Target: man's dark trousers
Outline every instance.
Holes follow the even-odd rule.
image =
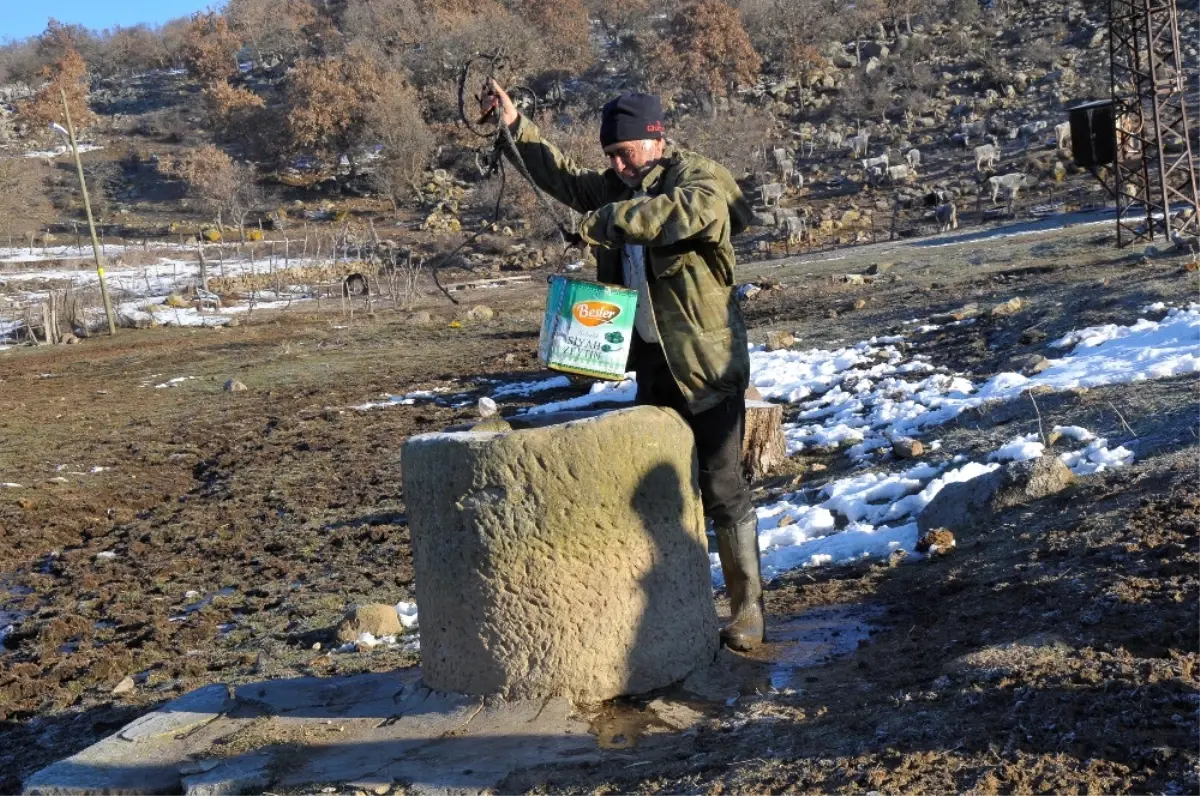
[[[732,527],[750,512],[752,507],[743,473],[742,450],[746,412],[744,395],[731,395],[716,406],[697,414],[691,413],[669,369],[661,346],[640,341],[636,363],[637,385],[637,403],[673,409],[681,415],[692,429],[696,444],[699,466],[699,484],[705,512],[718,527]]]

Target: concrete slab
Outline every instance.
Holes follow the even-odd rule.
[[[135,794],[185,793],[189,796],[222,796],[270,789],[351,782],[405,782],[413,793],[475,792],[495,787],[514,771],[550,763],[598,759],[599,752],[586,724],[566,698],[516,702],[432,691],[421,684],[419,669],[404,672],[324,679],[310,677],[254,683],[237,688],[232,699],[224,685],[206,687],[167,704],[80,753],[40,771],[26,782],[24,793],[84,795],[117,792]]]
[[[211,722],[223,714],[232,702],[230,692],[226,686],[218,684],[198,689],[170,702],[158,710],[139,718],[121,730],[118,735],[123,740],[137,743],[154,741],[164,736],[174,736]]]
[[[231,691],[222,685],[208,686],[168,703],[94,745],[33,775],[25,784],[25,794],[84,796],[95,794],[229,794],[287,788],[309,790],[355,782],[367,791],[398,783],[411,793],[468,793],[536,788],[547,768],[614,762],[624,766],[674,758],[690,747],[695,727],[745,697],[798,688],[800,676],[810,667],[849,652],[870,632],[871,612],[824,606],[787,621],[773,622],[769,642],[750,656],[721,651],[710,664],[647,704],[595,703],[577,705],[562,697],[522,701],[436,692],[423,685],[420,667],[398,672],[323,679],[310,677],[252,683]]]
[[[221,762],[208,771],[187,777],[182,780],[185,796],[240,796],[244,794],[259,793],[271,784],[272,776],[270,769],[272,756],[268,754],[252,754]]]
[[[217,741],[237,731],[246,722],[235,720],[222,720],[223,712],[234,704],[225,685],[213,685],[187,694],[132,722],[113,735],[36,773],[25,782],[23,793],[41,796],[80,796],[104,793],[141,794],[180,793],[183,789],[180,765],[190,762],[189,751],[195,748],[209,748]]]
[[[273,715],[307,719],[334,718],[371,718],[386,719],[396,714],[401,701],[411,696],[419,682],[419,674],[406,670],[393,673],[365,674],[333,679],[312,677],[285,679],[244,685],[236,688],[236,698],[240,704],[257,707]]]

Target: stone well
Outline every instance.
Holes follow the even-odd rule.
[[[422,665],[426,684],[436,690],[526,698],[563,695],[592,700],[643,692],[674,683],[714,658],[719,642],[692,435],[680,416],[666,409],[636,407],[548,426],[497,432],[460,432],[422,435],[407,440],[402,453],[403,480],[412,537],[417,596],[421,619]]]

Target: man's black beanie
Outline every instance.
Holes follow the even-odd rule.
[[[661,102],[657,95],[625,92],[604,105],[601,118],[600,135],[601,146],[606,147],[613,143],[646,139],[659,139],[664,137]]]

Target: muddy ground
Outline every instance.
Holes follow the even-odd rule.
[[[331,654],[331,628],[350,604],[414,599],[398,455],[405,437],[474,418],[474,409],[429,402],[362,411],[355,405],[420,388],[485,395],[480,379],[526,379],[541,374],[534,351],[545,286],[538,280],[465,293],[462,307],[428,296],[429,320],[376,304],[372,315],[294,309],[229,328],[131,330],[73,345],[0,352],[0,492],[0,627],[14,625],[0,649],[0,792],[12,792],[29,773],[94,741],[164,701],[205,683],[396,668],[417,663],[416,653],[394,650]],[[696,704],[707,719],[685,735],[658,733],[635,719],[644,700],[594,708],[600,737],[605,715],[632,713],[631,728],[601,766],[526,771],[503,789],[562,791],[1195,792],[1200,701],[1198,433],[1196,379],[1177,378],[1039,398],[1041,422],[1081,425],[1136,450],[1136,465],[1083,479],[1066,492],[985,521],[963,534],[951,554],[915,563],[899,559],[796,571],[774,582],[767,598],[776,641],[748,662],[740,699]],[[1133,321],[1146,303],[1195,300],[1198,282],[1185,257],[1116,250],[1108,224],[1006,238],[965,237],[956,245],[890,244],[746,265],[741,277],[780,283],[746,303],[753,339],[788,328],[807,346],[827,347],[900,330],[935,363],[986,378],[1074,327]],[[1018,402],[969,413],[939,432],[946,450],[979,453],[1038,427],[1034,407]],[[872,630],[849,651],[804,669],[791,664],[793,623],[834,607]],[[804,453],[755,486],[757,498],[820,484],[850,468],[844,455]],[[989,305],[1017,295],[1028,302],[1019,314],[921,336],[902,323],[973,302]],[[877,263],[894,264],[868,285],[841,281]],[[489,321],[467,321],[464,310],[481,302],[497,311]],[[249,386],[243,393],[221,389],[231,377]],[[578,393],[581,388],[537,396],[539,401]],[[129,675],[134,689],[111,693]]]

